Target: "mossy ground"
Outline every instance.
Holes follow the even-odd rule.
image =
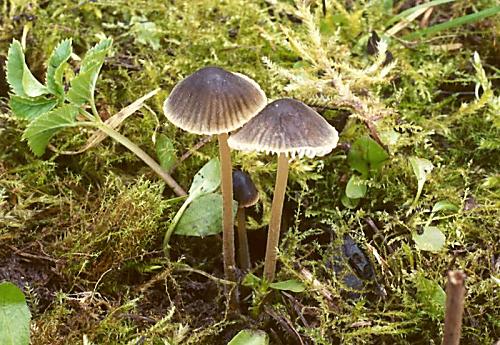
[[[205,65],[216,65],[246,74],[258,81],[271,99],[293,96],[313,106],[342,131],[340,141],[345,145],[320,160],[293,163],[288,187],[278,279],[303,279],[301,269],[308,269],[330,294],[330,300],[310,287],[304,293],[273,293],[266,297],[257,316],[245,311],[240,319],[227,318],[223,287],[220,237],[201,239],[173,237],[171,261],[163,258],[161,238],[180,204],[169,189],[135,156],[110,139],[78,156],[64,156],[51,151],[37,160],[20,139],[25,124],[12,118],[7,105],[8,87],[0,75],[0,280],[11,280],[24,288],[33,314],[32,344],[226,344],[241,328],[265,329],[274,344],[439,344],[442,333],[443,313],[437,286],[444,288],[448,269],[463,269],[467,275],[467,295],[463,329],[463,344],[491,344],[500,338],[500,252],[499,97],[499,16],[408,42],[393,38],[388,46],[397,64],[382,81],[356,77],[351,68],[365,68],[375,60],[364,51],[371,30],[383,33],[387,20],[419,1],[369,1],[328,1],[326,17],[322,13],[320,1],[312,2],[312,20],[322,33],[322,48],[315,46],[307,18],[289,2],[228,0],[188,1],[7,1],[0,5],[0,62],[4,61],[10,41],[26,33],[28,65],[43,80],[46,59],[59,40],[72,36],[76,54],[82,54],[104,35],[114,38],[113,55],[107,60],[98,83],[97,104],[102,117],[114,113],[149,91],[161,86],[160,94],[125,122],[120,131],[154,156],[152,137],[158,117],[161,123],[160,131],[172,138],[179,153],[185,152],[200,139],[165,123],[160,105],[178,80]],[[360,120],[350,116],[352,107],[337,104],[335,92],[318,64],[325,57],[335,60],[343,78],[351,81],[352,91],[371,108],[389,110],[387,115],[375,122],[378,132],[399,137],[387,145],[391,157],[380,172],[370,179],[368,193],[354,209],[345,208],[340,201],[350,172],[344,149],[358,137],[369,133]],[[250,213],[252,253],[259,276],[276,167],[274,157],[234,153],[234,163],[248,171],[257,183],[263,203]],[[348,233],[371,258],[375,279],[365,281],[363,290],[350,294],[341,277],[333,273],[332,261]],[[425,224],[436,201],[449,200],[461,209],[432,221],[447,235],[445,248],[437,254],[417,250],[411,235]],[[429,24],[441,22],[495,5],[495,0],[465,1],[435,7]],[[215,143],[207,144],[178,166],[173,177],[187,188],[194,174],[208,159],[217,155]],[[418,185],[408,160],[409,156],[427,158],[435,165],[415,210],[409,210]],[[494,96],[477,100],[474,93],[479,76],[471,63],[474,50],[478,51]],[[59,149],[77,148],[86,142],[87,133],[75,132],[57,137],[52,143]],[[401,32],[417,31],[420,18]],[[297,76],[294,88],[283,75]],[[243,310],[250,305],[251,298],[244,299]]]

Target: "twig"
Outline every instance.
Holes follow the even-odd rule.
[[[195,269],[187,265],[180,265],[177,267],[174,266],[174,271],[178,271],[183,272],[181,271],[187,272],[196,273],[201,275],[216,282],[217,283],[227,285],[236,285],[236,283],[235,282],[219,278],[209,274],[201,270]]]
[[[192,147],[187,150],[179,159],[177,163],[176,162],[170,170],[170,173],[174,173],[172,172],[178,167],[180,163],[187,159],[195,152],[211,141],[212,137],[210,136],[205,136]]]
[[[448,273],[448,278],[446,304],[446,310],[442,345],[459,345],[461,333],[462,315],[463,315],[465,290],[464,283],[466,276],[462,271],[452,271]]]
[[[292,322],[286,318],[281,315],[277,314],[273,308],[264,305],[264,309],[266,313],[274,319],[286,330],[291,334],[295,336],[295,337],[301,345],[304,345],[302,338],[298,332],[293,326]]]

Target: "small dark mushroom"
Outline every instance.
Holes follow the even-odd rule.
[[[233,170],[233,197],[238,203],[237,219],[238,239],[239,248],[238,249],[238,257],[241,268],[245,271],[250,269],[251,265],[250,255],[246,229],[245,208],[255,205],[259,199],[259,194],[252,180],[248,174],[240,170]]]

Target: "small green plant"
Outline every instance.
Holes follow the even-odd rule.
[[[259,278],[252,273],[249,273],[245,275],[241,285],[252,288],[252,304],[250,308],[253,315],[256,317],[258,316],[261,306],[265,298],[272,290],[289,291],[293,292],[298,293],[305,291],[305,285],[301,282],[297,280],[292,279],[283,281],[274,282],[270,283],[268,280]]]
[[[187,198],[172,220],[164,238],[164,251],[168,253],[170,238],[172,234],[187,236],[195,236],[202,237],[217,234],[222,231],[222,196],[215,192],[219,187],[221,182],[220,167],[219,159],[215,158],[204,165],[196,174],[193,179]],[[233,219],[237,209],[237,203],[233,201]]]
[[[367,182],[372,176],[379,172],[384,163],[388,160],[389,156],[387,152],[374,140],[367,136],[363,136],[355,141],[349,151],[347,158],[347,162],[354,173],[350,178],[346,186],[345,193],[342,198],[343,205],[349,208],[355,207],[359,202],[359,200],[365,196],[367,191]]]
[[[227,345],[269,345],[269,338],[267,334],[263,331],[259,330],[254,330],[246,329],[241,331],[235,336],[232,339]]]
[[[75,153],[79,153],[94,146],[108,136],[125,146],[145,162],[180,196],[185,195],[185,191],[177,183],[160,165],[138,146],[115,130],[125,119],[142,106],[143,102],[156,94],[159,90],[154,91],[139,99],[104,122],[98,112],[95,101],[95,93],[97,80],[101,69],[111,49],[112,40],[107,38],[102,40],[87,52],[81,61],[78,74],[72,78],[66,73],[69,68],[68,60],[73,56],[71,39],[62,40],[53,51],[47,63],[46,84],[39,82],[31,72],[25,61],[24,51],[20,42],[14,39],[8,51],[7,68],[7,79],[12,92],[9,103],[13,113],[16,117],[29,122],[22,136],[36,156],[43,156],[52,137],[63,129],[72,128],[93,128],[97,130],[89,139],[87,145]]]
[[[0,339],[2,345],[26,345],[30,343],[30,323],[31,315],[29,310],[23,293],[17,286],[9,282],[0,283]]]

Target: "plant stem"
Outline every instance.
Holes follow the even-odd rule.
[[[163,243],[164,251],[165,254],[168,258],[169,250],[169,240],[182,216],[187,208],[191,203],[193,200],[189,195],[172,220],[170,225],[167,230],[165,234]]]
[[[96,121],[95,126],[106,134],[120,143],[126,147],[135,154],[141,159],[157,173],[178,196],[183,196],[188,195],[177,182],[153,159],[144,151],[139,147],[127,138],[115,130],[104,124]]]
[[[237,213],[238,234],[239,252],[239,261],[241,268],[245,271],[249,270],[251,266],[250,256],[247,235],[246,226],[245,211],[245,207],[239,207]]]
[[[234,236],[234,231],[232,207],[233,194],[232,181],[232,173],[230,149],[227,143],[228,133],[218,134],[219,149],[221,166],[221,189],[223,200],[223,258],[225,278],[231,281],[236,281],[235,269],[236,267],[235,259]]]
[[[442,345],[459,345],[461,332],[462,317],[464,308],[464,302],[465,290],[464,283],[466,276],[462,271],[453,271],[448,273],[448,280],[446,298],[446,307],[443,337]]]
[[[278,163],[276,181],[272,205],[270,222],[269,227],[264,269],[264,277],[269,283],[273,281],[275,274],[280,231],[283,206],[288,175],[288,159],[284,153],[280,153],[278,159]]]

